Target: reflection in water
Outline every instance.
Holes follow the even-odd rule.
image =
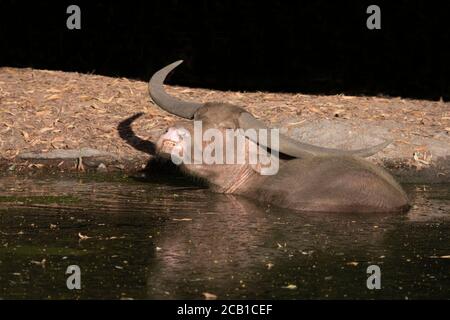
[[[408,214],[345,214],[306,214],[257,204],[239,197],[212,194],[208,190],[191,186],[189,182],[182,180],[139,182],[122,179],[106,181],[90,178],[33,179],[4,177],[0,179],[0,298],[187,298],[202,299],[205,291],[224,298],[448,298],[449,294],[450,241],[450,186],[406,186],[415,206]],[[66,268],[73,263],[82,269],[82,291],[71,291],[66,288]],[[379,265],[382,271],[382,289],[374,291],[366,289],[367,267],[372,264]]]

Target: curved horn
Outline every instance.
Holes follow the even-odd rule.
[[[163,68],[155,73],[151,78],[149,82],[149,93],[152,99],[157,105],[163,109],[168,112],[187,119],[192,119],[195,112],[204,105],[201,103],[183,101],[171,96],[165,92],[163,85],[165,79],[170,72],[183,62],[183,60],[179,60]]]
[[[303,143],[280,134],[279,137],[279,152],[294,157],[303,157],[323,155],[350,155],[364,157],[368,157],[375,154],[383,149],[391,143],[391,141],[387,141],[377,145],[368,148],[353,150],[343,150],[330,148],[326,148]],[[258,120],[246,111],[239,116],[239,125],[244,129],[270,129],[262,122]],[[271,145],[269,138],[267,145]],[[252,139],[249,135],[248,138]]]

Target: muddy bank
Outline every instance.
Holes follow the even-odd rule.
[[[154,142],[165,128],[178,119],[158,108],[149,100],[146,82],[92,75],[41,70],[9,68],[0,68],[0,170],[9,174],[32,172],[117,172],[134,173],[145,168],[154,155]],[[168,86],[167,91],[179,97],[201,101],[225,101],[241,105],[258,117],[296,139],[323,146],[353,149],[371,145],[390,139],[394,142],[370,160],[383,165],[402,181],[419,183],[450,182],[450,103],[383,97],[359,97],[339,95],[329,96],[256,92],[229,92]]]

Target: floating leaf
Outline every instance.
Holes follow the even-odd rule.
[[[80,239],[81,240],[85,240],[90,238],[92,238],[86,235],[83,235],[80,233],[78,233],[78,235]]]
[[[294,284],[289,284],[286,286],[284,286],[281,288],[293,290],[297,289],[297,286]]]
[[[219,297],[218,296],[212,293],[206,292],[204,292],[202,293],[206,300],[215,300]]]

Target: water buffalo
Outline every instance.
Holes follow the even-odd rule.
[[[213,128],[224,132],[229,129],[240,129],[245,138],[245,143],[242,147],[246,155],[244,163],[224,164],[190,162],[179,163],[185,173],[205,180],[215,192],[237,194],[276,206],[303,211],[326,212],[402,212],[409,208],[408,198],[401,187],[390,174],[363,158],[374,154],[387,146],[389,142],[360,150],[344,150],[325,148],[308,144],[280,135],[276,145],[269,139],[264,144],[245,133],[250,129],[260,130],[269,128],[241,107],[227,103],[215,102],[202,103],[182,101],[166,93],[163,87],[164,80],[169,73],[183,61],[178,61],[165,67],[154,74],[149,83],[149,93],[154,102],[166,111],[188,120],[181,121],[168,129],[159,139],[156,147],[159,154],[166,157],[182,150],[189,150],[193,153],[208,145],[208,141],[200,141],[201,145],[193,143],[186,147],[185,134],[194,134],[193,122],[201,122],[203,131]],[[257,151],[275,149],[268,156],[270,164],[278,161],[279,169],[275,175],[261,175],[262,170],[269,164],[250,163],[249,158],[255,150],[254,145],[257,145]]]

